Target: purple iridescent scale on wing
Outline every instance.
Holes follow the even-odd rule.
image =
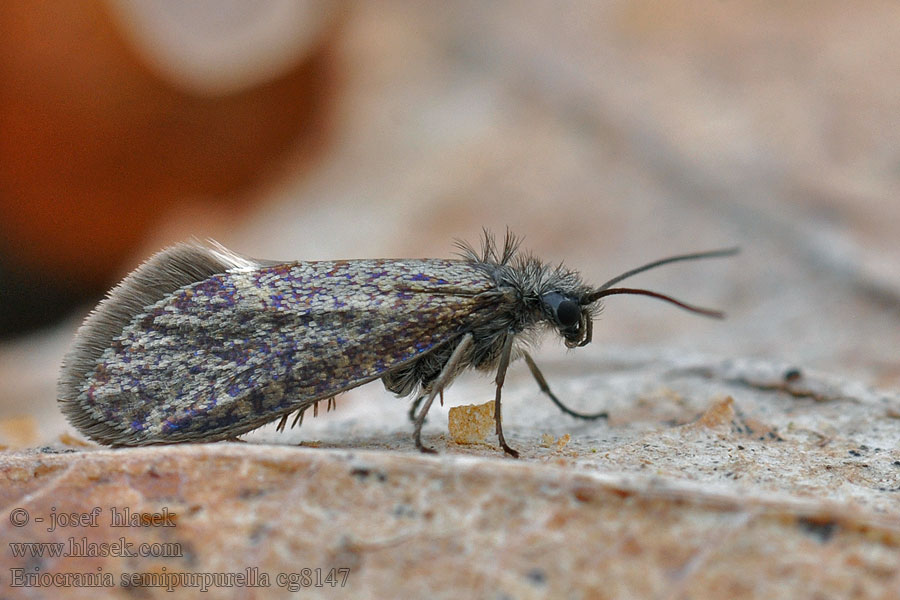
[[[309,404],[372,380],[460,336],[504,309],[502,296],[489,276],[469,262],[457,260],[363,260],[275,264],[217,274],[179,289],[137,315],[103,353],[81,389],[78,403],[99,422],[122,424],[115,443],[125,445],[223,439],[248,431]]]

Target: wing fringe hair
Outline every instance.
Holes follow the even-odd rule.
[[[58,386],[58,395],[61,411],[76,428],[96,439],[114,439],[122,435],[107,424],[99,421],[78,400],[86,378],[93,371],[104,352],[121,333],[126,326],[150,307],[179,289],[230,270],[252,268],[255,264],[253,260],[234,253],[219,245],[208,247],[198,243],[182,243],[162,250],[147,260],[115,286],[89,315],[76,334],[72,347],[64,358]]]

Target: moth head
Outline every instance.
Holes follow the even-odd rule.
[[[612,287],[617,283],[630,276],[662,265],[680,261],[729,256],[736,254],[739,250],[734,248],[674,256],[652,262],[619,275],[579,297],[572,296],[562,292],[552,291],[541,296],[544,311],[554,323],[568,348],[587,345],[592,340],[592,316],[595,311],[593,305],[606,296],[625,294],[647,296],[668,302],[688,311],[712,318],[724,318],[724,312],[690,305],[667,295],[645,289]]]
[[[592,320],[589,305],[582,304],[578,298],[555,291],[542,294],[541,299],[544,311],[565,341],[566,346],[571,348],[588,343],[590,339],[590,333]]]

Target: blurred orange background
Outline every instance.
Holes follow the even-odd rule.
[[[250,5],[200,3],[185,7],[175,3],[87,2],[11,3],[0,6],[0,79],[0,121],[3,133],[0,143],[0,221],[3,225],[0,247],[4,275],[23,288],[1,306],[3,330],[19,331],[54,317],[40,312],[83,299],[110,285],[145,241],[167,222],[174,223],[192,210],[218,220],[253,201],[251,189],[288,163],[296,171],[322,150],[335,83],[334,44],[339,28],[337,9],[273,1]],[[265,35],[304,36],[303,43],[281,40],[272,51],[279,56],[278,70],[272,71],[264,54],[241,46],[263,43]],[[253,28],[252,19],[267,20],[281,12],[297,21],[292,29],[264,23],[253,39],[240,39],[239,32]],[[166,35],[175,19],[185,28],[198,27],[182,37]],[[182,60],[197,54],[206,70],[191,72]],[[215,44],[221,36],[235,36],[234,48],[224,50]],[[166,44],[168,54],[160,58],[153,55],[153,43]],[[216,50],[222,56],[218,63],[202,53]],[[255,54],[257,63],[246,67],[247,54]]]

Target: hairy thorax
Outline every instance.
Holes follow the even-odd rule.
[[[514,336],[514,359],[519,356],[521,348],[533,345],[544,331],[548,328],[537,312],[530,314],[512,314],[472,329],[473,343],[471,350],[459,366],[458,372],[471,368],[486,371],[495,370],[508,335]],[[432,384],[442,371],[463,337],[459,336],[404,366],[383,376],[382,381],[386,389],[402,397],[425,393],[431,390]]]

